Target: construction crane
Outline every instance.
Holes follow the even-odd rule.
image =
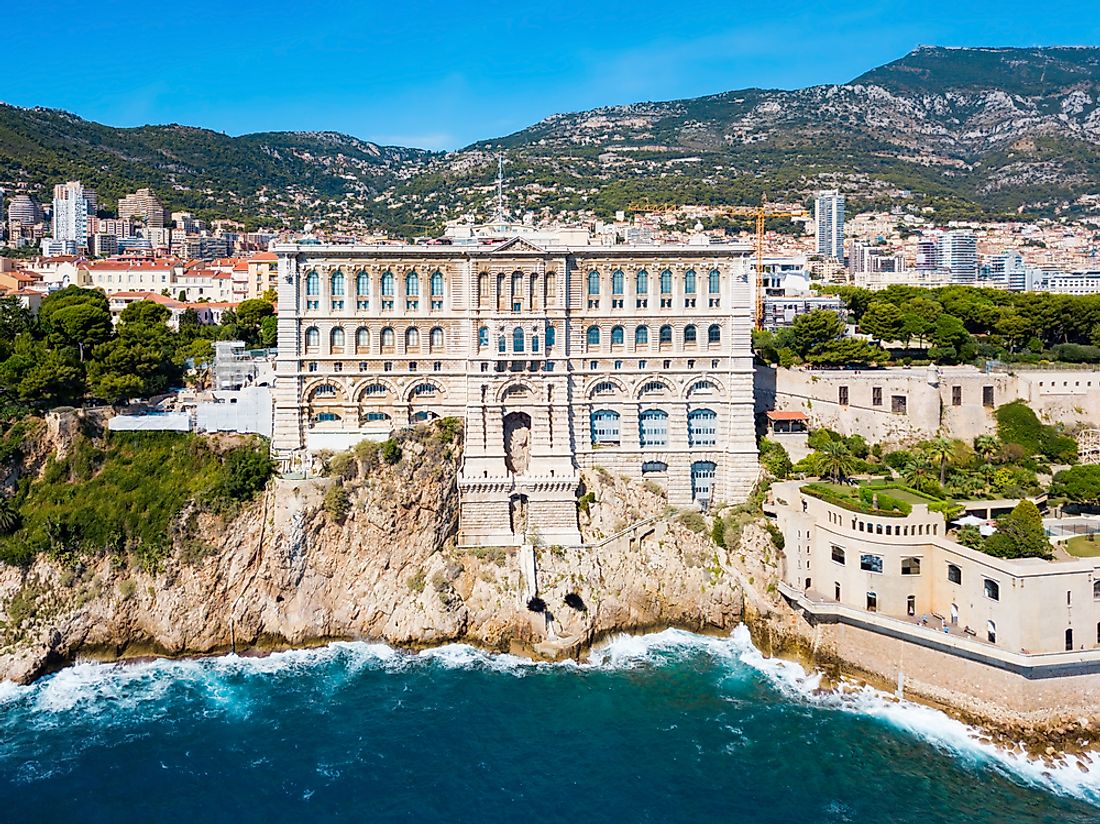
[[[711,211],[730,216],[751,218],[755,221],[756,285],[755,323],[757,328],[761,328],[763,324],[764,306],[764,265],[765,223],[768,218],[808,218],[809,214],[804,209],[783,207],[769,207],[765,196],[759,206],[730,206],[708,207]],[[674,212],[687,207],[663,206],[651,206],[648,202],[630,205],[631,211],[650,212]]]

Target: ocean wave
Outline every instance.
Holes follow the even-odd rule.
[[[486,671],[520,677],[547,670],[572,670],[580,674],[675,666],[703,655],[718,663],[723,677],[740,679],[760,677],[787,701],[869,717],[914,736],[974,766],[991,767],[1018,782],[1100,805],[1100,759],[1074,756],[1053,764],[1034,760],[1019,752],[1006,750],[981,739],[981,732],[935,709],[889,695],[864,685],[845,683],[823,690],[821,672],[807,672],[799,663],[764,656],[753,644],[746,627],[740,626],[728,637],[703,636],[675,629],[643,635],[618,635],[594,648],[585,662],[544,663],[513,655],[487,652],[465,644],[450,644],[413,654],[380,643],[342,642],[255,657],[227,656],[200,659],[156,660],[134,663],[80,663],[26,686],[0,682],[0,712],[34,728],[57,727],[75,722],[95,724],[101,734],[132,723],[136,718],[155,719],[171,712],[172,696],[182,693],[202,701],[209,711],[235,715],[248,715],[250,695],[258,685],[269,686],[272,679],[297,679],[323,671],[325,688],[331,690],[367,671],[400,672],[418,668]]]

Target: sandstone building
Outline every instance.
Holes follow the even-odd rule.
[[[467,544],[519,545],[537,535],[548,543],[579,543],[576,512],[580,468],[599,466],[617,474],[652,480],[667,489],[670,503],[681,506],[744,499],[757,479],[750,338],[754,300],[748,246],[543,246],[517,238],[492,244],[395,246],[279,245],[279,342],[273,450],[285,467],[312,451],[346,448],[364,438],[385,438],[394,429],[437,417],[458,416],[465,420],[466,442],[461,476],[460,540]]]

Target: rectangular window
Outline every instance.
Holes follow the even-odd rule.
[[[962,387],[958,385],[952,387],[952,406],[962,406]]]
[[[873,592],[868,592],[866,595],[866,609],[870,612],[877,612],[877,594]]]
[[[988,407],[994,407],[994,386],[984,386],[982,391],[983,401],[983,406]]]
[[[949,582],[956,584],[962,584],[962,574],[961,570],[957,565],[949,564],[947,568],[947,578]]]
[[[903,558],[901,562],[901,575],[920,575],[920,558]]]
[[[883,395],[881,387],[873,387],[872,392],[872,406],[881,406],[883,402]]]
[[[893,414],[907,414],[907,397],[903,395],[894,395],[892,397],[891,410]]]
[[[845,564],[845,550],[839,546],[833,545],[831,548],[831,557],[833,561],[841,565]]]
[[[838,401],[839,405],[846,406],[849,404],[849,388],[846,386],[840,386],[838,389]]]
[[[860,555],[860,566],[861,570],[877,573],[882,573],[883,569],[883,561],[882,556],[867,554]]]
[[[987,578],[983,580],[983,590],[986,597],[992,600],[999,601],[999,583],[993,580]]]

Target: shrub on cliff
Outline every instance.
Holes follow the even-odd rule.
[[[337,481],[326,490],[323,503],[324,510],[333,521],[342,524],[346,519],[351,509],[350,497],[342,481]]]
[[[402,450],[395,438],[391,438],[382,443],[379,453],[383,461],[390,465],[397,464],[402,459]]]
[[[780,443],[762,437],[759,447],[759,462],[773,478],[784,479],[788,477],[792,469],[792,462],[785,448]]]
[[[1077,459],[1077,445],[1073,439],[1060,433],[1055,427],[1043,424],[1023,400],[1017,400],[999,407],[995,412],[998,436],[1007,448],[1014,444],[1022,448],[1025,455],[1042,455],[1053,461],[1071,462]]]
[[[269,456],[265,443],[260,445],[240,447],[232,450],[227,454],[221,467],[218,480],[213,490],[214,499],[221,501],[242,502],[251,499],[264,488],[274,472],[274,464]]]

